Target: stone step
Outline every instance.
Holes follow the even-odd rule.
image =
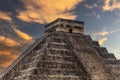
[[[117,65],[120,65],[120,60],[107,60],[107,62],[106,62],[108,65],[116,65],[117,66]],[[116,64],[118,64],[116,65]]]
[[[113,55],[115,54],[110,53],[106,54],[100,55],[107,60],[116,60],[115,56]]]
[[[34,69],[36,69],[36,66],[41,69],[41,68],[48,69],[55,69],[53,68],[58,69],[75,69],[76,68],[76,64],[67,64],[53,63],[49,64],[51,63],[39,63],[38,65],[30,67],[30,66],[31,65],[25,64],[29,66],[29,67],[22,68],[20,71],[21,72],[29,72]]]
[[[98,51],[100,55],[108,54],[108,52],[106,48],[104,47],[95,47],[97,51]]]
[[[73,53],[68,50],[66,50],[60,49],[62,50],[54,49],[48,49],[47,47],[47,52],[46,50],[47,54],[53,55],[57,55],[68,56],[73,56]]]
[[[56,42],[50,42],[51,44],[60,45],[68,45],[64,42],[58,43]]]
[[[31,57],[30,57],[23,62],[25,63],[29,63],[33,61],[34,59],[39,58],[39,60],[43,60],[43,59],[45,56],[47,60],[55,60],[60,61],[58,60],[63,61],[61,60],[65,61],[69,61],[74,62],[75,60],[75,56],[70,56],[72,55],[68,56],[70,55],[61,55],[57,54],[59,55],[55,54],[47,54],[45,55],[38,55]]]
[[[65,42],[64,38],[57,38],[53,37],[55,38],[50,38],[49,42],[52,42],[61,43]]]
[[[75,70],[77,69],[71,69],[73,68],[69,69],[66,69],[62,68],[64,69],[60,68],[52,69],[54,68],[50,69],[52,68],[37,68],[39,69],[35,69],[32,74],[39,75],[57,75],[55,74],[64,75],[78,75],[79,72]]]
[[[70,51],[68,49],[64,49],[56,48],[50,48],[51,50],[62,51]]]
[[[55,68],[58,69],[56,68],[66,69],[66,68],[70,69],[72,69],[70,68],[75,69],[76,65],[75,63],[47,63],[39,62],[37,66],[40,68],[43,67],[41,68],[45,67],[43,68],[49,68],[53,69]]]
[[[38,80],[80,80],[79,76],[69,75],[64,76],[66,75],[34,75],[33,79]],[[31,79],[32,79],[32,78],[31,77]]]
[[[76,80],[80,80],[80,77],[79,76],[69,75],[64,76],[66,75],[28,75],[31,77],[29,79],[25,76],[19,76],[14,78],[14,80]]]
[[[69,46],[65,45],[55,44],[50,44],[50,48],[54,48],[63,49],[69,49]]]
[[[52,61],[48,60],[39,60],[39,62],[46,63],[51,63],[49,64],[53,63],[66,64],[75,64],[75,62],[65,61],[60,61],[50,60]]]
[[[61,61],[74,62],[75,62],[75,58],[73,57],[66,56],[68,57],[64,56],[60,57],[61,56],[46,56],[46,59],[49,60]]]
[[[75,57],[73,54],[66,52],[61,53],[57,52],[59,53],[48,53],[47,56],[51,56],[62,57],[72,57],[70,58]]]
[[[27,63],[22,65],[21,68],[21,69],[25,70],[23,69],[27,69],[27,68],[36,66],[37,63],[46,64],[50,64],[48,65],[53,64],[51,65],[56,64],[68,64],[72,65],[70,64],[75,65],[75,62],[67,61],[61,61],[49,60],[37,60],[29,63]]]

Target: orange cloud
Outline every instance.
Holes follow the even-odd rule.
[[[4,67],[5,68],[8,66],[19,56],[18,53],[22,52],[21,49],[24,50],[23,44],[24,45],[26,45],[24,46],[29,45],[26,43],[30,43],[28,42],[32,41],[32,37],[31,37],[27,34],[17,29],[14,29],[17,35],[21,38],[24,39],[21,43],[20,40],[22,39],[18,40],[20,41],[18,42],[10,38],[8,38],[4,36],[0,36],[0,46],[2,49],[0,51],[0,66]],[[8,46],[7,48],[5,47]],[[26,42],[23,42],[24,41]]]
[[[0,51],[0,56],[5,58],[0,59],[0,65],[3,67],[8,67],[18,56],[19,55],[15,54],[15,52],[10,50],[5,50],[7,51]]]
[[[0,62],[0,66],[4,67],[5,68],[9,66],[14,60],[15,59],[7,61]]]
[[[100,45],[104,44],[104,43],[107,39],[108,38],[103,38],[98,41]]]
[[[102,31],[98,33],[99,35],[104,36],[111,34],[107,31]]]
[[[56,19],[57,18],[64,18],[71,19],[75,19],[77,15],[76,15],[72,12],[69,11],[73,10],[76,6],[76,5],[83,1],[84,0],[66,0],[68,1],[64,0],[28,0],[30,1],[25,0],[21,0],[26,6],[27,11],[26,9],[26,11],[18,10],[19,15],[17,17],[22,20],[26,22],[30,22],[45,23],[50,22]]]
[[[13,62],[11,61],[7,62],[5,62],[1,63],[1,66],[6,68],[7,67]]]
[[[4,36],[0,36],[0,44],[2,44],[6,46],[13,47],[20,46],[20,43],[19,43],[12,39],[8,38],[7,38]]]
[[[0,55],[4,56],[8,56],[12,54],[8,51],[4,52],[6,51],[0,51]]]
[[[117,9],[120,10],[120,1],[118,0],[105,0],[104,3],[103,10],[106,11],[112,11]]]
[[[0,11],[0,18],[2,19],[11,21],[12,20],[9,13],[4,12]]]
[[[32,37],[24,32],[21,31],[17,29],[14,29],[14,30],[20,38],[21,38],[27,41],[31,41],[32,39]]]

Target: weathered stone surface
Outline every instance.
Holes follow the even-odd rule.
[[[114,55],[112,53],[108,53],[107,49],[102,47],[101,48],[99,44],[97,41],[93,41],[89,35],[87,35],[83,34],[83,27],[84,23],[82,22],[70,20],[62,19],[58,19],[54,21],[46,26],[46,35],[41,38],[36,40],[36,42],[21,55],[10,67],[6,69],[6,71],[1,75],[3,75],[1,79],[0,80],[120,80],[120,61],[116,59]]]

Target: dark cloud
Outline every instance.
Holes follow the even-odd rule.
[[[21,20],[14,17],[13,20],[13,21],[17,26],[16,27],[24,32],[26,32],[34,38],[32,39],[36,39],[39,35],[39,37],[44,34],[44,26],[47,24],[42,24],[34,22],[29,22],[31,23],[22,21]]]
[[[19,9],[24,10],[25,9],[24,5],[25,6],[20,0],[0,0],[0,11],[6,12],[10,12],[14,14],[14,15],[17,14],[17,11],[15,11]]]
[[[16,59],[18,56],[17,52],[10,50],[6,50],[4,51],[0,51],[0,63],[1,65],[0,66],[5,67],[6,67],[11,64],[12,61],[13,63],[14,59]]]

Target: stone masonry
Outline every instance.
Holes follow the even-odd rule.
[[[120,60],[117,60],[113,54],[112,53],[108,53],[107,49],[104,47],[100,47],[98,41],[93,41],[89,35],[85,35],[84,32],[84,22],[71,20],[64,19],[58,18],[58,19],[52,22],[45,26],[45,35],[37,40],[22,54],[2,73],[0,80],[120,80]]]

